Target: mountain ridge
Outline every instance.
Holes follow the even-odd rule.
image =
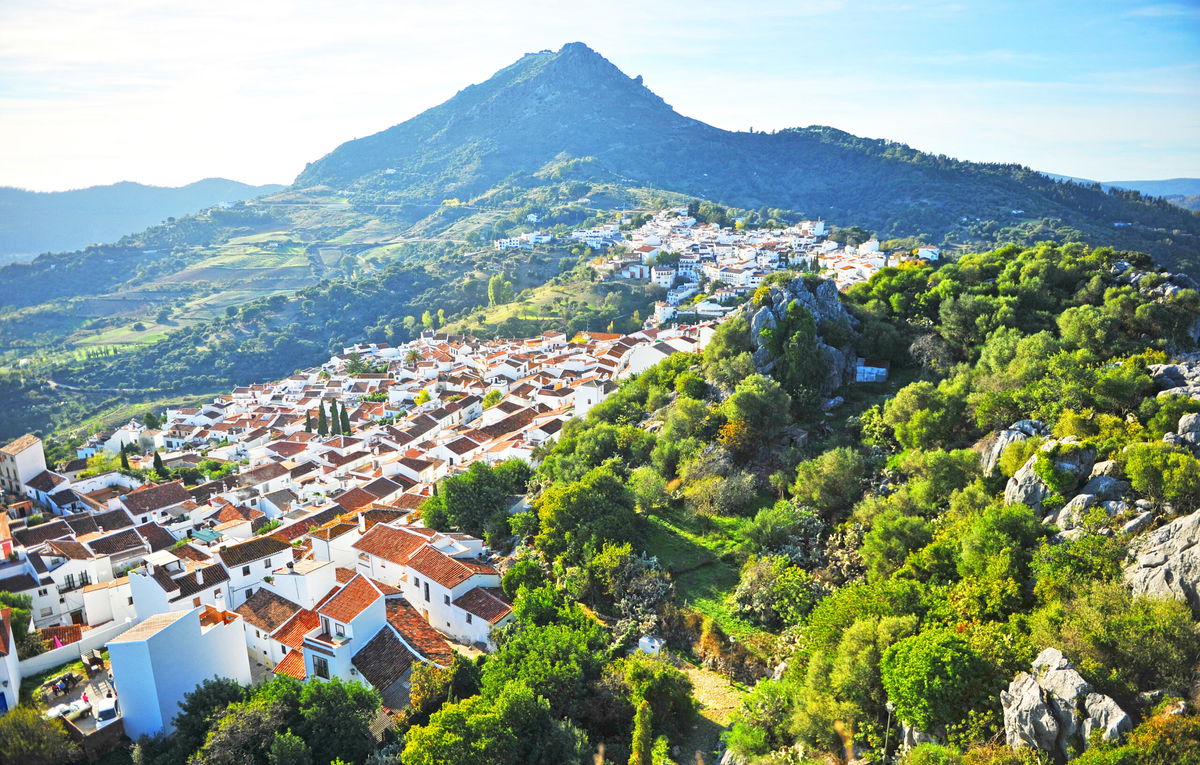
[[[525,189],[555,179],[621,183],[685,194],[741,208],[778,208],[870,228],[883,237],[922,235],[937,244],[994,244],[1007,240],[1076,239],[1150,251],[1170,266],[1196,267],[1200,244],[1200,218],[1164,202],[1121,190],[1102,191],[1078,184],[1058,182],[1033,169],[1015,164],[974,163],[925,152],[894,141],[858,137],[835,128],[816,125],[767,133],[729,132],[678,113],[663,99],[582,43],[571,43],[554,52],[528,54],[483,82],[463,89],[443,103],[376,134],[347,142],[307,166],[292,185],[294,189],[326,185],[348,192],[364,209],[373,203],[437,205],[447,198],[478,198],[506,184]]]
[[[250,185],[224,178],[210,177],[177,187],[157,186],[128,181],[61,191],[44,192],[5,186],[0,188],[0,256],[12,260],[35,256],[41,252],[71,250],[94,243],[114,241],[124,235],[142,230],[169,217],[180,217],[222,202],[231,202],[275,192],[285,187],[276,184]]]

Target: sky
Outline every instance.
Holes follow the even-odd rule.
[[[540,0],[414,2],[410,0],[205,0],[0,0],[0,185],[57,191],[125,180],[172,186],[218,175],[250,183],[290,183],[305,166],[344,142],[400,123],[528,53],[580,40],[644,83],[681,113],[727,129],[769,130],[820,123],[869,137],[902,141],[925,151],[979,161],[1015,162],[1050,172],[1107,181],[1200,176],[1200,0],[1165,2],[1131,0],[974,2],[843,0],[759,0],[750,7],[725,1],[621,0],[587,3]]]

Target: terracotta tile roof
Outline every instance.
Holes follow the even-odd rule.
[[[425,543],[425,539],[404,529],[383,525],[376,525],[367,532],[352,548],[397,564],[406,564],[414,552]]]
[[[319,617],[315,611],[308,609],[301,609],[290,619],[276,630],[271,636],[275,640],[293,649],[299,649],[303,642],[305,635],[319,628]]]
[[[498,573],[493,567],[471,561],[456,559],[427,546],[419,550],[409,558],[408,566],[422,575],[447,588],[452,588],[465,581],[475,574],[493,574]]]
[[[95,553],[103,555],[110,555],[135,549],[146,544],[136,530],[128,529],[102,537],[89,540],[88,547]]]
[[[263,483],[288,474],[289,470],[279,463],[272,462],[242,473],[238,476],[240,484],[244,486],[252,486]]]
[[[348,510],[357,510],[367,506],[378,500],[378,497],[360,488],[355,487],[336,497],[336,501]]]
[[[345,509],[336,504],[330,507],[277,529],[270,534],[271,538],[281,540],[289,543],[298,539],[308,533],[309,529],[336,519],[340,515],[344,513]]]
[[[164,484],[142,487],[125,494],[121,498],[122,504],[131,512],[135,514],[149,513],[180,504],[193,497],[184,487],[181,480]]]
[[[227,566],[237,566],[269,556],[290,548],[289,544],[271,536],[255,538],[238,544],[228,546],[218,551],[218,555]]]
[[[179,589],[178,594],[170,600],[177,601],[208,589],[228,580],[229,576],[225,568],[219,565],[210,565],[197,570],[201,573],[201,581],[197,583],[195,570],[173,579],[174,583]]]
[[[335,570],[336,581],[340,584],[344,584],[350,581],[358,573],[348,568],[337,567]],[[399,589],[379,581],[372,578],[368,578],[385,597],[400,594]]]
[[[26,434],[0,447],[0,451],[14,456],[40,443],[40,439],[31,434]]]
[[[37,580],[26,572],[18,575],[0,579],[0,592],[5,592],[18,593],[27,590],[36,588],[38,584]]]
[[[401,519],[407,514],[404,510],[376,507],[362,513],[365,525],[368,531],[378,524],[385,523],[391,523]]]
[[[39,631],[43,639],[51,649],[71,644],[77,642],[82,639],[82,626],[73,624],[64,626],[55,626],[43,628]],[[55,638],[58,638],[59,646],[55,646]]]
[[[95,556],[82,544],[74,540],[54,540],[47,543],[48,548],[57,554],[69,559],[78,560],[90,559]]]
[[[151,551],[157,551],[168,548],[175,544],[177,540],[171,533],[157,523],[151,522],[137,527],[136,530],[142,537],[150,547]]]
[[[295,616],[301,609],[299,605],[283,597],[264,587],[260,587],[235,611],[243,616],[248,624],[268,633],[274,632]]]
[[[19,529],[12,532],[12,538],[20,545],[26,547],[34,547],[48,540],[67,537],[71,537],[74,533],[70,526],[62,520],[56,520],[23,529]]]
[[[454,605],[493,624],[497,623],[512,611],[512,606],[504,597],[501,590],[494,588],[475,587],[453,601]]]
[[[447,640],[438,631],[428,624],[414,608],[403,598],[387,598],[386,605],[388,622],[408,644],[427,660],[445,667],[449,666],[453,659],[454,652]]]
[[[357,575],[341,588],[336,594],[317,609],[319,614],[347,624],[378,599],[383,596],[379,589],[366,577]]]
[[[407,649],[390,626],[385,625],[374,637],[353,656],[351,662],[376,689],[382,692],[401,679],[417,657]]]
[[[211,556],[189,543],[170,550],[172,554],[179,558],[199,562],[206,562],[211,560]]]
[[[306,668],[303,653],[299,650],[291,650],[273,669],[274,674],[288,676],[303,681],[306,677]]]

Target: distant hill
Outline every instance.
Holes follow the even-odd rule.
[[[1157,180],[1140,180],[1124,181],[1120,180],[1099,182],[1093,180],[1050,173],[1043,173],[1051,178],[1062,181],[1072,181],[1079,184],[1090,185],[1098,184],[1106,191],[1111,188],[1137,191],[1146,196],[1161,197],[1176,205],[1192,211],[1200,210],[1200,178],[1181,178]]]
[[[168,218],[186,215],[221,202],[244,200],[277,191],[284,187],[277,185],[253,186],[222,178],[209,178],[180,187],[160,187],[128,182],[61,192],[37,192],[0,186],[0,258],[7,260],[27,260],[43,252],[72,250],[94,243],[112,242],[124,235],[143,230]]]
[[[1172,266],[1195,259],[1200,251],[1200,217],[1158,200],[1143,199],[1137,192],[1099,189],[1056,181],[1021,165],[968,163],[892,142],[857,137],[833,128],[817,126],[768,133],[729,132],[678,114],[661,98],[580,42],[558,50],[528,54],[481,84],[469,86],[444,103],[377,134],[348,142],[309,166],[296,179],[295,188],[326,186],[351,193],[360,210],[373,202],[417,206],[451,198],[474,199],[501,187],[519,190],[563,179],[618,183],[682,193],[743,208],[779,208],[869,228],[883,236],[923,235],[938,244],[1073,238],[1148,251]]]

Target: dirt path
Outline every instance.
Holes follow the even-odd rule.
[[[684,664],[681,668],[693,683],[693,695],[701,705],[698,722],[682,746],[678,760],[681,764],[691,765],[702,762],[706,765],[713,765],[717,761],[715,752],[719,747],[719,737],[729,725],[733,713],[738,707],[747,690],[732,683],[722,675],[690,664]]]

